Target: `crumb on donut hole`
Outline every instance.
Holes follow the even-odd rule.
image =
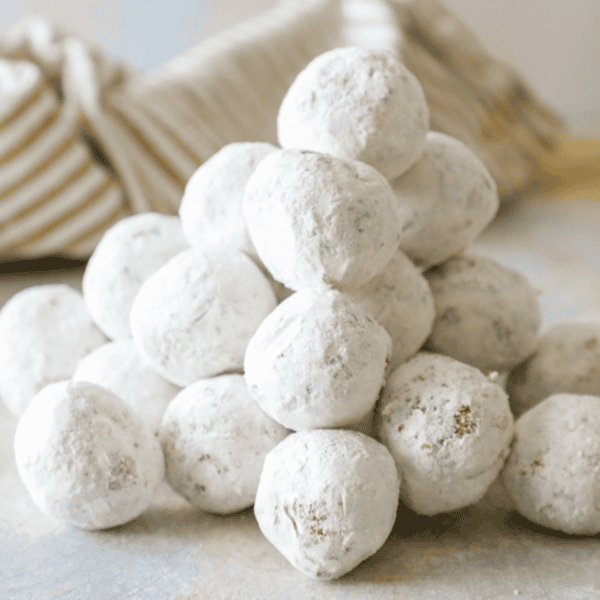
[[[99,347],[81,360],[73,375],[73,380],[83,380],[100,385],[111,391],[121,398],[138,413],[152,431],[157,435],[166,407],[181,389],[161,376],[141,357],[132,339],[124,339],[110,342]]]
[[[298,147],[362,161],[371,165],[389,179],[395,179],[413,165],[423,152],[425,139],[429,126],[429,112],[421,86],[416,77],[405,68],[392,51],[385,49],[370,49],[354,47],[335,48],[315,58],[295,79],[282,101],[277,119],[278,138],[282,147]]]
[[[238,250],[202,252],[191,247],[175,257],[146,280],[135,299],[131,311],[131,327],[133,338],[140,353],[159,374],[176,385],[184,387],[201,378],[242,370],[246,346],[257,328],[276,305],[276,298],[271,286],[259,268],[248,256]]]
[[[66,285],[51,284],[27,288],[17,293],[9,299],[0,312],[0,395],[6,406],[13,415],[20,416],[36,393],[50,383],[71,378],[80,360],[108,340],[93,321],[81,293]]]
[[[242,211],[244,192],[248,180],[261,160],[277,149],[273,144],[260,142],[237,142],[226,145],[198,168],[187,182],[179,209],[179,213],[184,234],[192,246],[201,247],[211,246],[223,248],[235,248],[243,251],[256,261],[258,257],[247,231]]]
[[[408,172],[391,183],[400,209],[407,217],[403,227],[400,247],[416,264],[424,269],[439,263],[466,250],[491,221],[496,213],[499,205],[497,186],[482,161],[461,141],[439,132],[430,132],[427,136],[424,154]]]
[[[503,482],[520,513],[535,523],[570,534],[593,535],[600,533],[600,435],[600,396],[569,394],[553,394],[520,416],[515,423],[515,439],[502,474]]]
[[[164,472],[164,459],[158,440],[135,412],[120,398],[104,388],[88,382],[63,381],[50,384],[36,395],[18,423],[14,442],[15,458],[19,475],[32,499],[43,513],[84,529],[102,529],[124,524],[141,514],[151,503],[155,489],[162,479]]]
[[[592,322],[564,322],[553,326],[541,336],[536,352],[530,357],[511,371],[508,380],[508,389],[513,415],[518,416],[552,394],[561,393],[600,395],[600,324]]]
[[[377,436],[391,452],[402,478],[401,497],[410,508],[419,514],[430,515],[458,509],[474,503],[481,499],[499,473],[508,454],[513,432],[513,419],[505,392],[477,369],[445,356],[420,353],[393,371],[386,383],[377,406]]]
[[[360,433],[341,430],[314,430],[291,434],[266,456],[257,492],[254,510],[260,528],[265,536],[293,566],[309,577],[317,579],[332,579],[341,577],[377,551],[385,542],[394,524],[398,503],[399,477],[393,460],[386,448],[376,441]]]
[[[171,487],[197,508],[213,513],[228,514],[242,510],[253,505],[265,455],[288,435],[289,431],[264,413],[250,395],[243,376],[239,374],[230,374],[212,378],[199,380],[182,390],[166,410],[160,432],[160,438],[166,460],[166,478]]]
[[[384,382],[384,375],[391,350],[391,339],[385,329],[368,316],[342,292],[325,288],[310,288],[295,293],[280,304],[259,326],[247,347],[244,362],[244,372],[251,394],[265,412],[287,428],[297,430],[331,427],[341,427],[360,421],[373,407]]]
[[[384,268],[395,252],[399,242],[400,216],[392,190],[383,176],[367,164],[356,161],[298,149],[287,149],[270,154],[258,166],[248,182],[244,199],[244,213],[249,233],[260,259],[276,280],[295,290],[325,284],[340,289],[356,289],[365,284]]]
[[[181,223],[179,217],[150,212],[146,212],[124,218],[107,230],[93,252],[87,264],[82,281],[83,294],[91,315],[97,324],[110,339],[118,339],[131,338],[129,319],[132,303],[144,281],[177,254],[190,246],[181,230]]]
[[[488,258],[470,253],[454,257],[424,273],[433,293],[436,310],[436,316],[428,343],[428,349],[449,356],[487,372],[496,371],[508,371],[533,353],[537,347],[541,316],[537,293],[523,275]]]
[[[414,355],[421,348],[431,332],[435,316],[435,310],[433,296],[428,283],[419,270],[401,250],[397,250],[391,260],[381,273],[357,291],[349,292],[348,295],[361,306],[365,313],[370,315],[389,332],[392,340],[392,353],[387,371],[390,372]]]

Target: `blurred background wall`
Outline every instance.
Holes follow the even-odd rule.
[[[491,53],[515,66],[525,77],[541,97],[559,111],[577,129],[600,129],[600,0],[445,0],[474,30]],[[68,30],[145,70],[158,66],[173,56],[202,41],[207,36],[274,5],[277,0],[171,0],[159,2],[155,0],[0,0],[0,30],[4,30],[24,16],[34,14],[47,18]]]

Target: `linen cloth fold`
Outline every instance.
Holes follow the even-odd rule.
[[[535,191],[535,168],[548,163],[564,133],[564,123],[553,110],[542,103],[514,69],[491,56],[466,25],[439,0],[281,0],[271,10],[215,35],[170,61],[161,69],[142,73],[38,19],[27,19],[0,36],[0,260],[58,254],[83,258],[89,256],[105,230],[122,217],[145,210],[176,214],[188,179],[198,167],[226,144],[243,141],[276,142],[276,117],[282,98],[298,73],[316,56],[341,44],[392,48],[421,82],[431,113],[431,128],[460,139],[481,158],[496,181],[502,198]]]
[[[319,54],[339,44],[342,18],[340,0],[283,0],[269,11],[215,36],[166,64],[162,69],[144,74],[38,19],[27,19],[0,37],[0,254],[4,259],[56,254],[77,257],[88,257],[106,229],[123,216],[146,210],[176,214],[187,180],[198,167],[223,146],[234,141],[276,141],[275,123],[279,104],[298,72]]]
[[[50,28],[40,21],[29,21],[2,40],[0,66],[0,256],[41,256],[58,252],[83,257],[90,252],[105,229],[130,212],[121,187],[113,173],[94,158],[91,148],[82,136],[79,107],[76,99],[64,93],[61,78],[61,42],[53,38]]]

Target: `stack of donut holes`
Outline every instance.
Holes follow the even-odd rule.
[[[517,510],[536,523],[570,533],[600,533],[600,515],[594,501],[600,491],[600,326],[564,324],[541,336],[537,294],[522,275],[470,250],[472,243],[493,218],[498,207],[497,187],[482,163],[462,142],[429,129],[429,112],[419,83],[391,51],[347,47],[325,52],[301,71],[281,104],[277,122],[279,145],[243,141],[225,146],[193,174],[186,187],[178,216],[145,213],[123,219],[106,233],[86,265],[81,293],[65,286],[35,286],[13,296],[0,312],[0,395],[19,421],[14,439],[18,471],[34,502],[47,514],[81,528],[103,529],[127,522],[146,510],[161,479],[199,510],[228,515],[252,506],[262,533],[296,568],[315,579],[339,578],[382,547],[395,523],[399,501],[418,514],[434,515],[477,503],[495,481],[503,483]],[[504,373],[508,392],[499,384]]]

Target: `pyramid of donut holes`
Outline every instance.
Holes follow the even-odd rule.
[[[0,394],[19,421],[15,443],[18,471],[38,508],[79,528],[106,528],[134,518],[146,509],[161,478],[199,510],[226,515],[254,505],[257,523],[268,540],[301,572],[315,579],[339,578],[380,549],[391,532],[399,501],[423,516],[456,510],[480,500],[492,484],[502,482],[518,510],[533,521],[568,532],[600,532],[595,470],[600,454],[598,415],[600,385],[591,374],[597,360],[597,334],[555,332],[541,343],[538,296],[523,275],[470,251],[470,245],[492,219],[498,207],[497,187],[481,161],[462,142],[429,130],[428,109],[419,83],[391,51],[349,47],[326,52],[301,71],[282,103],[277,123],[280,146],[247,141],[226,146],[191,176],[176,217],[149,213],[126,218],[106,233],[87,265],[83,296],[60,289],[39,289],[9,302],[0,313]],[[562,371],[576,381],[577,343],[587,350],[586,384],[556,391],[549,361],[566,356]],[[515,402],[499,384],[499,372],[508,375]],[[538,404],[515,420],[510,406],[516,403],[523,409]],[[68,455],[74,467],[67,472],[59,457]]]

